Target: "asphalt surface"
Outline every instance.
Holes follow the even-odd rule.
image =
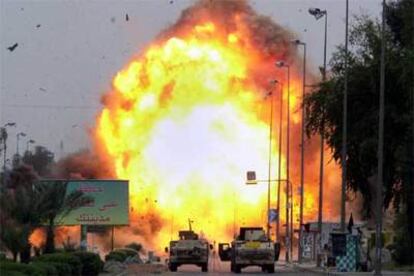
[[[180,266],[177,272],[165,272],[161,275],[176,275],[174,276],[189,275],[237,275],[234,273],[230,272],[230,268],[229,264],[217,263],[210,263],[209,268],[209,272],[205,273],[201,272],[200,268],[194,266],[188,265]],[[291,267],[287,267],[283,265],[276,265],[275,270],[275,274],[280,275],[287,275],[291,276],[298,275],[319,275],[314,273],[306,272],[302,272],[295,269]],[[249,275],[265,275],[269,273],[262,272],[260,267],[248,267],[243,269],[242,270],[242,274]]]

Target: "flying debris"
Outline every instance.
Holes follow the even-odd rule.
[[[17,48],[18,44],[19,43],[15,43],[15,44],[9,47],[6,48],[11,52],[12,52]]]
[[[126,16],[126,21],[129,21],[129,17],[127,13]]]
[[[37,24],[36,27],[36,28],[40,28],[41,26],[41,24]]]

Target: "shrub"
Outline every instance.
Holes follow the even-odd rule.
[[[82,264],[79,258],[71,254],[67,253],[54,253],[52,254],[45,254],[36,258],[35,260],[37,261],[50,262],[55,262],[69,264],[71,268],[71,274],[76,276],[81,275],[82,268]]]
[[[125,246],[125,248],[129,248],[138,251],[136,252],[140,252],[143,248],[141,244],[139,243],[133,242]]]
[[[45,262],[36,260],[32,263],[45,263],[51,265],[53,265],[57,271],[57,274],[60,276],[68,276],[72,275],[71,265],[70,267],[70,265],[66,263],[56,262]]]
[[[123,262],[126,260],[127,256],[125,252],[119,251],[112,251],[107,255],[105,257],[105,261],[114,260],[114,261]]]
[[[103,269],[103,263],[98,254],[90,252],[82,252],[78,251],[70,254],[74,255],[79,258],[82,264],[82,275],[95,276],[97,276]]]
[[[5,271],[9,272],[7,271],[19,272],[25,275],[36,276],[42,276],[47,275],[44,269],[31,265],[21,263],[7,262],[0,262],[0,267],[1,275],[10,275],[4,272]]]
[[[4,270],[0,269],[0,275],[11,276],[26,276],[26,274],[22,273],[23,272],[8,270]]]
[[[138,255],[138,251],[135,250],[130,248],[118,248],[120,249],[115,249],[114,252],[121,252],[125,253],[127,257],[133,257]]]
[[[32,262],[30,265],[38,268],[42,270],[45,276],[59,276],[58,271],[54,265],[50,263],[44,262]]]

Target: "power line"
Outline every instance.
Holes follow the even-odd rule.
[[[54,109],[98,109],[102,106],[97,106],[77,105],[42,105],[44,104],[39,105],[21,104],[4,104],[6,105],[2,105],[2,107],[7,108],[27,108]]]

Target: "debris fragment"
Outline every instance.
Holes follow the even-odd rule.
[[[40,28],[41,26],[41,24],[37,24],[36,27],[36,28]]]
[[[129,21],[129,17],[127,13],[126,16],[126,21]]]
[[[16,48],[18,45],[18,43],[15,43],[15,44],[9,47],[6,48],[11,52],[13,52]]]

